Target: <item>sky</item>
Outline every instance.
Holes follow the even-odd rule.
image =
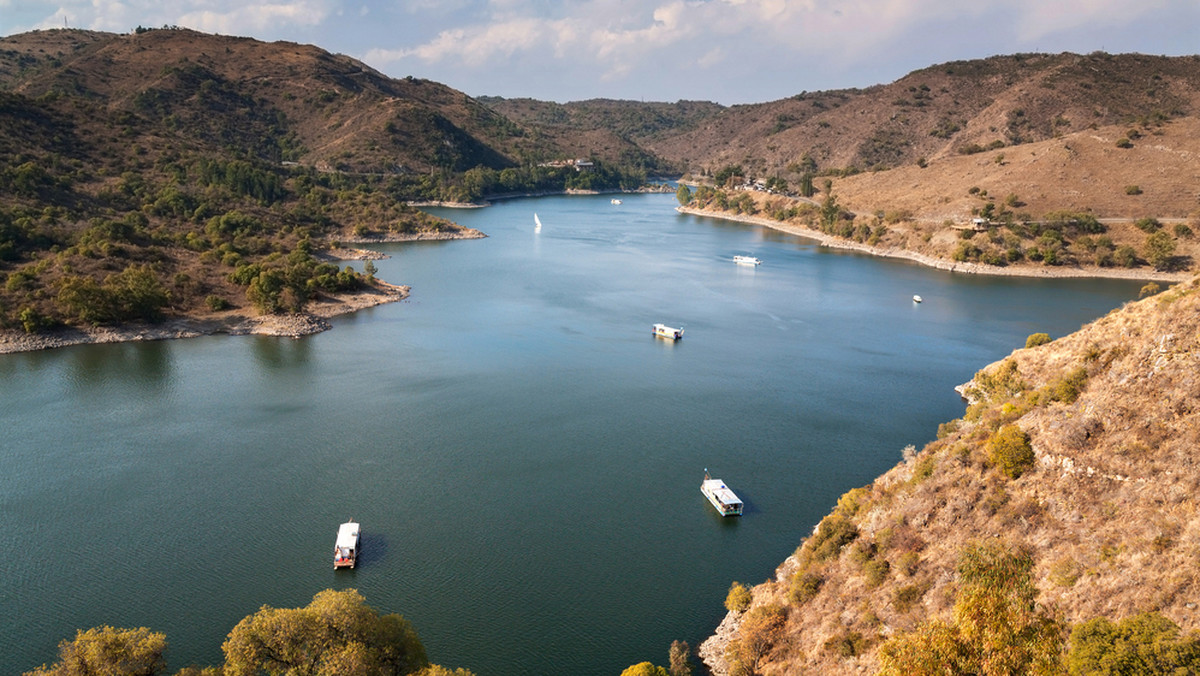
[[[353,57],[390,76],[432,79],[473,96],[525,97],[562,102],[601,98],[653,101],[703,100],[729,105],[772,101],[808,91],[866,87],[891,82],[912,71],[944,62],[1023,52],[1132,52],[1171,56],[1200,54],[1200,0],[747,0],[0,0],[0,36],[63,26],[122,33],[138,27],[180,26],[211,33],[304,43]]]

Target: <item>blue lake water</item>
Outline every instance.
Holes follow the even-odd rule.
[[[753,584],[768,578],[847,489],[866,484],[896,463],[905,444],[923,445],[964,408],[953,388],[1039,331],[1061,336],[1137,296],[1140,282],[976,277],[835,250],[760,227],[676,214],[673,195],[629,195],[617,206],[606,196],[514,200],[483,209],[436,212],[490,234],[488,239],[381,245],[393,258],[377,262],[380,278],[413,286],[411,299],[337,319],[334,330],[300,340],[219,336],[168,342],[80,347],[0,357],[0,673],[19,673],[54,659],[56,642],[87,626],[147,626],[167,634],[170,669],[221,662],[220,643],[237,621],[264,605],[295,608],[325,588],[357,588],[373,607],[412,619],[433,661],[488,676],[559,673],[611,675],[640,660],[665,664],[672,639],[698,645],[722,618],[724,595],[733,579]],[[706,467],[747,502],[743,518],[720,519],[698,491]],[[353,517],[363,525],[360,567],[335,573],[330,552],[338,524]],[[677,344],[650,336],[655,322],[686,328]],[[735,253],[760,257],[757,269],[732,264]]]

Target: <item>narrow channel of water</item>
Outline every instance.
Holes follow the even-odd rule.
[[[413,620],[434,661],[487,676],[544,673],[612,675],[643,659],[664,664],[673,638],[697,645],[718,623],[730,581],[764,581],[847,489],[865,484],[897,462],[905,444],[922,445],[964,409],[953,388],[1039,331],[1062,336],[1137,295],[1138,282],[972,277],[839,251],[758,227],[678,215],[671,195],[630,195],[614,206],[608,196],[539,198],[441,214],[490,234],[484,240],[385,245],[378,276],[412,286],[412,299],[338,319],[332,331],[300,340],[222,336],[160,343],[93,346],[0,357],[0,645],[6,646],[0,672],[19,673],[54,659],[56,642],[95,625],[149,626],[168,635],[170,668],[220,663],[220,643],[238,620],[263,606],[299,607],[324,588],[358,588],[375,608]],[[338,523],[359,520],[365,536],[360,567],[334,573],[330,557]],[[747,501],[743,518],[720,519],[698,491],[706,467]],[[651,337],[654,322],[685,327],[679,343]],[[734,254],[758,256],[759,268],[733,265]]]

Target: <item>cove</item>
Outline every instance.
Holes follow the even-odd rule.
[[[939,423],[962,416],[963,404],[952,388],[1042,331],[1058,338],[1138,295],[1140,281],[994,278],[949,273],[838,250],[757,226],[679,215],[672,195],[546,197],[508,201],[480,210],[430,210],[487,233],[488,239],[379,245],[392,258],[376,262],[380,278],[413,287],[409,300],[334,319],[334,330],[298,340],[247,336],[77,347],[0,357],[0,635],[5,673],[19,673],[54,659],[57,641],[100,623],[166,632],[170,670],[221,662],[220,643],[235,623],[261,606],[301,607],[323,588],[357,588],[374,608],[412,619],[433,661],[490,676],[535,673],[614,674],[641,660],[665,664],[672,639],[697,646],[722,618],[724,594],[733,580],[754,584],[768,578],[845,491],[867,483],[900,460],[902,448],[933,440]],[[698,490],[706,467],[746,501],[742,518],[720,518]],[[331,556],[338,524],[352,518],[362,523],[361,557],[354,571],[333,571]],[[686,328],[678,343],[652,337],[655,322]],[[761,267],[734,266],[735,254],[757,256]]]

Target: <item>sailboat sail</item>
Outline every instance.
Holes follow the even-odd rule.
[[[534,214],[535,230],[536,230],[540,231],[542,224],[537,214],[536,213]]]

